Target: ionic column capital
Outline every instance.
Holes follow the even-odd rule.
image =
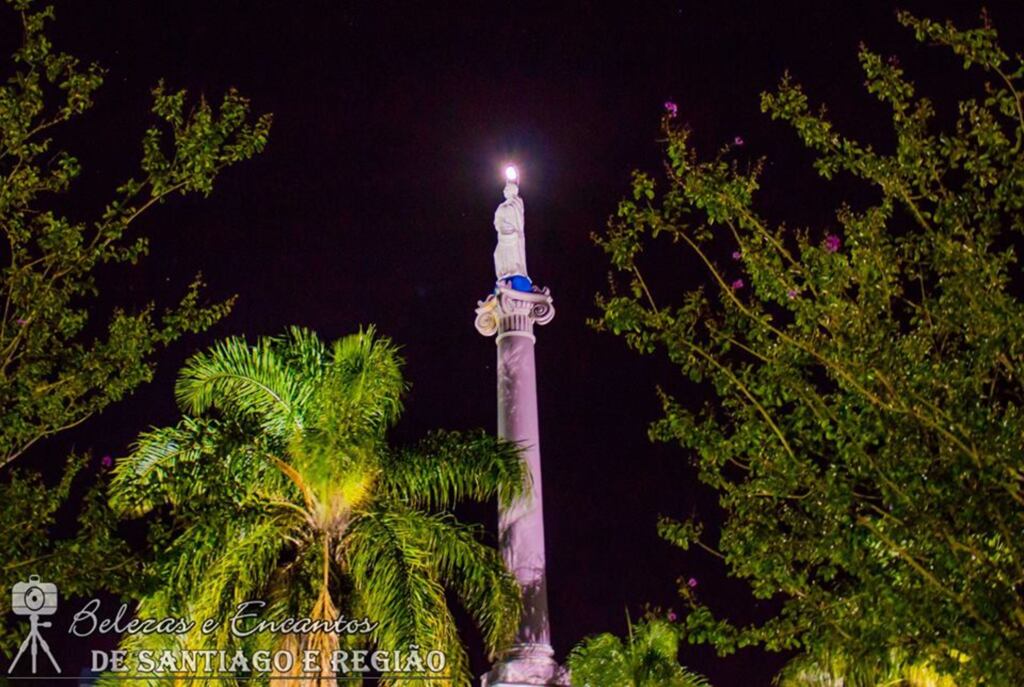
[[[555,312],[549,289],[544,288],[528,292],[516,290],[509,287],[507,282],[499,282],[496,286],[495,291],[477,305],[476,311],[475,327],[480,334],[487,336],[497,335],[497,342],[507,336],[522,336],[534,340],[533,331],[534,323],[544,325],[553,319]]]

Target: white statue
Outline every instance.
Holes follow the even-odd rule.
[[[497,207],[494,217],[494,224],[497,235],[497,243],[494,253],[495,272],[499,281],[518,275],[528,278],[526,260],[524,206],[522,199],[518,195],[518,185],[510,180],[504,187],[505,201]]]

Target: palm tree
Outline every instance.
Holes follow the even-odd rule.
[[[573,687],[708,687],[708,682],[704,677],[690,671],[679,664],[678,657],[680,630],[673,624],[664,620],[652,618],[629,624],[626,643],[611,633],[605,633],[585,639],[572,650],[568,662]]]
[[[189,359],[176,380],[176,397],[184,417],[176,424],[142,433],[129,456],[118,461],[111,489],[111,502],[122,514],[169,513],[175,526],[159,571],[160,587],[140,603],[140,617],[187,613],[194,619],[230,618],[241,601],[265,599],[259,620],[304,617],[322,620],[365,617],[378,624],[366,636],[321,632],[284,636],[262,633],[249,643],[277,649],[330,651],[344,645],[370,645],[383,652],[438,649],[447,654],[446,684],[469,684],[467,660],[445,593],[457,598],[479,626],[488,650],[495,653],[514,637],[521,610],[519,590],[497,551],[481,542],[481,528],[460,523],[449,511],[458,501],[519,498],[529,478],[515,446],[480,433],[435,432],[413,447],[390,448],[385,435],[400,416],[405,385],[396,346],[370,328],[326,345],[308,329],[292,328],[284,336],[260,339],[254,346],[232,337]],[[183,642],[192,648],[237,646],[227,622],[208,636],[195,628]],[[128,645],[153,646],[162,640],[153,636],[127,638]],[[336,682],[325,657],[323,684]],[[318,680],[295,678],[295,684],[320,684]],[[401,684],[399,675],[384,684]]]

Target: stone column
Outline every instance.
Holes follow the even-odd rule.
[[[511,283],[499,281],[494,294],[478,304],[476,326],[479,332],[487,336],[496,335],[497,353],[498,433],[501,438],[517,442],[523,449],[523,456],[529,468],[531,487],[528,496],[513,503],[499,503],[499,535],[502,554],[523,590],[524,613],[515,643],[482,679],[482,687],[544,686],[568,684],[562,670],[552,656],[547,600],[542,488],[533,324],[547,324],[554,316],[551,296],[547,289],[518,290],[511,287]]]

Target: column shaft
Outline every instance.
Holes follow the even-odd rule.
[[[529,470],[531,489],[527,497],[510,504],[501,504],[499,515],[499,534],[502,553],[509,568],[514,574],[523,590],[524,613],[516,643],[550,645],[550,637],[545,566],[545,551],[542,486],[535,362],[533,337],[516,332],[502,335],[497,343],[498,436],[520,444]]]

